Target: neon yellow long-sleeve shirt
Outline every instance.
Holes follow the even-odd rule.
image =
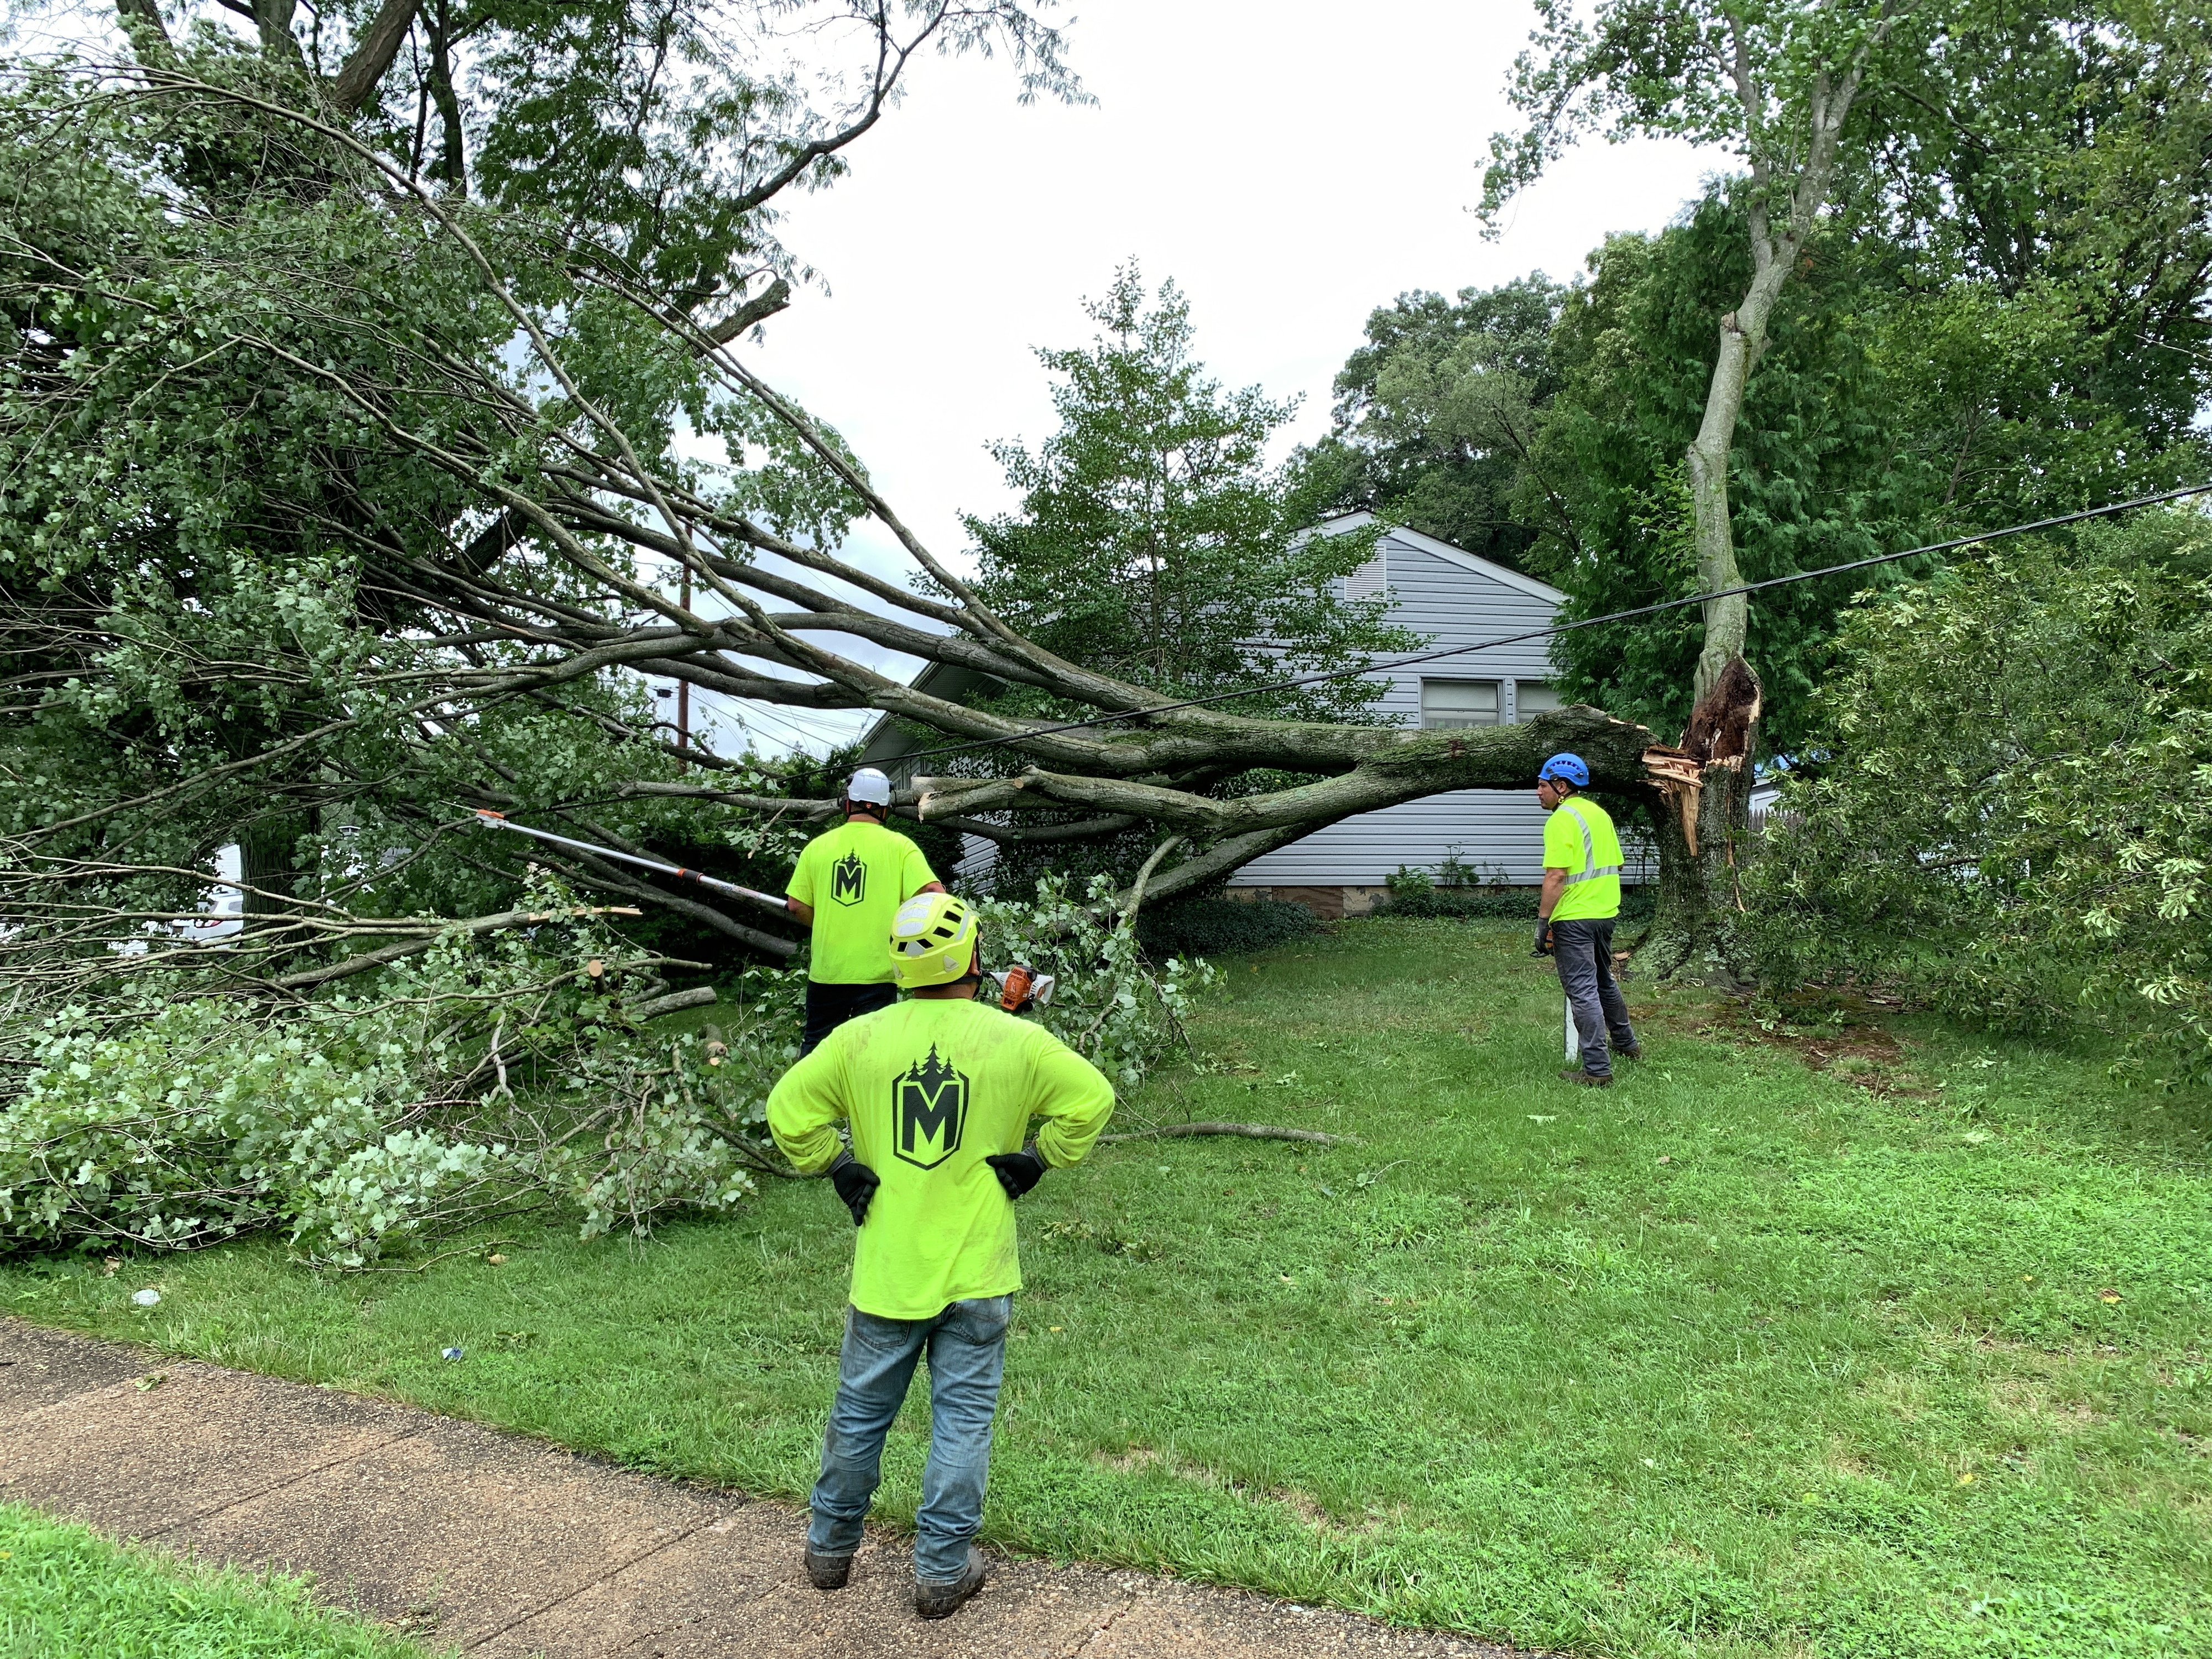
[[[1115,1103],[1111,1085],[1093,1066],[1042,1027],[971,1000],[912,999],[844,1024],[780,1079],[767,1104],[773,1139],[800,1170],[825,1170],[841,1151],[836,1123],[850,1122],[854,1154],[881,1179],[857,1237],[850,1299],[862,1311],[892,1319],[932,1318],[955,1300],[1008,1294],[1021,1288],[1013,1206],[985,1158],[1020,1150],[1032,1117],[1044,1120],[1036,1142],[1047,1164],[1060,1169],[1081,1160],[1103,1129]]]

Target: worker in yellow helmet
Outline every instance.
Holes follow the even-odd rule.
[[[811,1582],[823,1591],[844,1587],[878,1480],[881,1449],[921,1356],[928,1357],[932,1428],[915,1546],[915,1607],[925,1619],[948,1616],[982,1587],[987,1565],[972,1544],[980,1527],[1012,1295],[1021,1285],[1012,1204],[1048,1170],[1077,1164],[1094,1145],[1115,1105],[1112,1086],[1094,1066],[1044,1028],[975,998],[983,974],[976,918],[960,899],[943,893],[914,897],[896,912],[885,962],[910,998],[841,1025],[779,1081],[767,1103],[774,1140],[801,1170],[829,1175],[858,1229],[838,1382],[814,1490],[805,1560]],[[1043,1120],[1035,1140],[1024,1144],[1031,1118]],[[849,1150],[834,1127],[848,1125]]]
[[[1553,954],[1577,1035],[1582,1066],[1561,1073],[1562,1079],[1587,1086],[1609,1087],[1612,1080],[1608,1037],[1613,1052],[1628,1060],[1640,1059],[1642,1052],[1612,970],[1612,939],[1620,905],[1623,854],[1614,823],[1603,807],[1579,793],[1589,785],[1589,770],[1581,757],[1564,752],[1550,756],[1540,770],[1536,799],[1549,816],[1544,833],[1544,875],[1535,937],[1536,954]]]
[[[886,826],[892,792],[889,777],[878,769],[864,767],[853,775],[841,804],[843,823],[814,839],[803,849],[787,886],[786,908],[810,927],[811,945],[801,1053],[808,1053],[846,1019],[891,1004],[897,994],[883,945],[892,914],[915,894],[945,891],[915,842]]]

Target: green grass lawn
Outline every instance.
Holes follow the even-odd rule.
[[[2061,1655],[2212,1654],[2212,1201],[2200,1104],[2116,1091],[2096,1060],[1905,1021],[1768,1033],[1682,993],[1647,1007],[1649,1059],[1603,1094],[1559,1084],[1559,990],[1518,925],[1393,921],[1233,962],[1193,1028],[1203,1065],[1165,1070],[1127,1104],[1127,1116],[1256,1119],[1358,1135],[1338,1150],[1212,1139],[1118,1144],[1023,1200],[1026,1293],[1018,1300],[987,1532],[1002,1546],[1172,1571],[1577,1654]],[[550,1230],[417,1273],[313,1277],[259,1244],[99,1271],[35,1264],[0,1272],[0,1303],[29,1317],[487,1419],[661,1471],[799,1498],[807,1488],[834,1372],[850,1224],[822,1184],[789,1183],[737,1219],[669,1229],[652,1245],[580,1245]],[[884,1511],[911,1516],[927,1429],[916,1401],[893,1437]],[[163,1291],[150,1312],[127,1299],[147,1283]]]
[[[155,1552],[121,1547],[21,1504],[0,1503],[0,1652],[36,1659],[423,1659],[422,1650],[361,1621],[313,1607],[301,1581],[215,1570]]]

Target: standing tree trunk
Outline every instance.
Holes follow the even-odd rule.
[[[288,812],[263,817],[242,827],[239,833],[243,927],[250,933],[258,924],[284,915],[292,908],[285,900],[296,896],[296,885],[305,872],[298,852],[299,842],[313,829],[311,813]]]
[[[1746,978],[1750,963],[1735,921],[1742,910],[1736,890],[1740,859],[1747,853],[1760,703],[1759,681],[1748,661],[1748,595],[1727,592],[1744,583],[1733,539],[1728,482],[1733,442],[1751,378],[1765,348],[1773,307],[1810,236],[1833,177],[1840,136],[1864,73],[1869,41],[1838,83],[1822,72],[1814,76],[1806,151],[1785,206],[1785,228],[1776,234],[1770,210],[1776,185],[1760,146],[1753,143],[1747,211],[1754,275],[1740,304],[1720,319],[1717,355],[1700,428],[1686,451],[1700,592],[1721,594],[1703,605],[1705,636],[1694,673],[1692,717],[1680,744],[1686,770],[1666,785],[1667,809],[1657,814],[1661,872],[1659,908],[1645,961],[1663,974],[1690,973],[1729,984]],[[1738,24],[1735,88],[1744,109],[1747,134],[1757,135],[1765,110],[1765,94],[1751,70]]]
[[[1757,678],[1741,654],[1726,660],[1716,682],[1696,707],[1679,750],[1651,757],[1654,769],[1662,772],[1662,805],[1654,814],[1660,855],[1659,911],[1643,961],[1663,974],[1688,974],[1731,986],[1743,978],[1743,948],[1735,922],[1743,911],[1738,884],[1749,833],[1748,806],[1761,698]]]

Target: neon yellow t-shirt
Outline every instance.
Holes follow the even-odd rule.
[[[1565,868],[1568,881],[1551,916],[1552,921],[1615,918],[1619,914],[1621,898],[1620,872],[1624,860],[1614,824],[1604,809],[1585,798],[1576,796],[1563,799],[1547,817],[1544,835],[1543,862],[1547,869]]]
[[[891,981],[890,941],[892,919],[899,905],[936,878],[920,848],[906,836],[874,823],[850,821],[813,839],[802,851],[787,887],[787,895],[813,908],[810,980],[820,983],[871,984]]]
[[[1042,1027],[973,1000],[912,998],[842,1024],[781,1078],[767,1103],[774,1140],[802,1170],[825,1170],[842,1150],[834,1123],[849,1121],[854,1156],[881,1178],[857,1237],[849,1299],[862,1311],[896,1320],[933,1317],[955,1300],[1010,1294],[1021,1287],[1013,1206],[985,1158],[1020,1150],[1031,1117],[1045,1119],[1036,1144],[1048,1165],[1065,1168],[1085,1156],[1110,1115],[1115,1100],[1110,1084],[1094,1066]]]

